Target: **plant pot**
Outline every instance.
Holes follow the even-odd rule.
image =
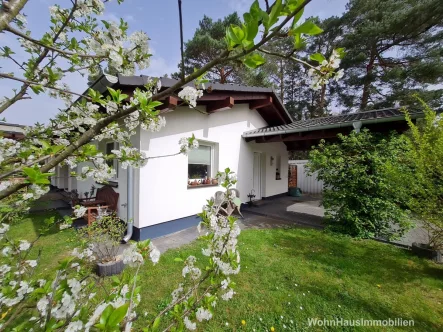
[[[97,263],[97,267],[96,271],[97,275],[101,277],[114,275],[119,274],[124,270],[125,265],[121,259],[118,259],[120,260],[110,262],[102,263]]]
[[[218,185],[218,180],[216,179],[212,179],[212,184],[214,185]]]
[[[413,244],[412,242],[412,252],[418,256],[421,257],[431,259],[436,262],[439,263],[443,263],[443,259],[442,254],[440,250],[436,250],[432,248],[427,244],[418,243],[414,242]]]
[[[300,188],[296,187],[289,187],[288,192],[289,196],[296,197],[300,197],[302,196],[302,192],[301,192]]]

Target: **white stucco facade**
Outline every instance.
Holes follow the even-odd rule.
[[[255,110],[250,110],[247,104],[239,104],[229,110],[218,112],[208,115],[200,113],[187,107],[181,107],[172,112],[165,114],[167,126],[157,133],[142,131],[140,135],[140,149],[150,156],[167,155],[177,153],[179,148],[178,141],[183,137],[190,137],[193,133],[200,142],[213,143],[217,145],[215,162],[218,170],[223,170],[228,167],[237,174],[238,178],[237,188],[240,190],[242,202],[248,202],[247,195],[253,187],[253,168],[254,152],[260,153],[261,159],[261,192],[258,196],[267,197],[287,192],[288,160],[286,146],[282,143],[268,143],[264,144],[248,143],[241,136],[243,132],[268,125]],[[207,199],[211,197],[215,192],[222,189],[221,186],[188,188],[188,157],[183,155],[151,159],[146,166],[139,170],[139,182],[140,186],[138,195],[139,207],[139,215],[134,226],[142,228],[194,215],[200,212]],[[276,180],[276,174],[277,160],[280,161],[281,180]],[[273,161],[271,166],[271,156]]]
[[[175,154],[179,151],[179,138],[194,136],[203,144],[211,144],[215,145],[213,162],[214,176],[217,171],[228,167],[237,174],[238,182],[236,186],[240,191],[242,203],[249,201],[248,194],[253,188],[254,152],[260,156],[260,193],[255,193],[257,199],[284,193],[288,191],[288,156],[286,146],[282,143],[262,143],[246,142],[242,137],[243,132],[267,126],[267,124],[256,110],[250,110],[247,104],[238,104],[231,109],[206,115],[187,107],[180,107],[172,112],[164,114],[167,126],[159,132],[154,133],[139,129],[131,142],[149,157],[154,157]],[[224,189],[220,186],[188,187],[188,157],[184,155],[179,155],[150,159],[145,167],[134,170],[134,226],[139,229],[199,214],[205,202],[217,191]],[[114,190],[119,193],[118,212],[119,217],[126,220],[127,212],[127,170],[119,167]],[[55,186],[63,184],[68,190],[77,189],[81,198],[93,185],[97,188],[101,186],[92,180],[80,181],[73,178],[64,181],[62,174],[61,168],[56,171]],[[99,149],[104,151],[106,142],[95,143]],[[281,180],[276,180],[276,168],[280,169]],[[77,165],[78,173],[86,163]]]
[[[115,192],[119,193],[119,199],[117,209],[118,207],[117,213],[120,218],[126,220],[127,218],[127,170],[122,168],[119,163],[117,177],[111,182],[116,185],[113,188]],[[83,181],[71,177],[71,183],[72,189],[77,189],[78,192],[81,198],[85,197],[84,193],[90,191],[92,184],[97,188],[104,186],[89,178]],[[134,197],[138,198],[139,179],[138,181],[139,170],[134,168]],[[140,131],[138,131],[131,139],[132,143],[134,147],[139,148],[140,146]],[[94,142],[100,151],[105,151],[105,145],[110,141]],[[134,219],[138,220],[138,200],[136,199],[134,203]],[[77,166],[76,172],[81,174],[81,168],[89,164],[87,163],[82,163]]]

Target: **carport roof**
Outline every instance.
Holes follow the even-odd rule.
[[[352,127],[354,122],[361,121],[362,125],[369,124],[384,123],[388,122],[401,121],[405,119],[404,113],[398,108],[388,108],[384,109],[361,112],[344,115],[339,115],[305,120],[297,121],[284,125],[270,127],[266,127],[244,132],[242,136],[246,138],[250,138],[277,135],[315,131],[329,129],[345,127]],[[423,117],[423,112],[419,111],[408,111],[412,118]]]

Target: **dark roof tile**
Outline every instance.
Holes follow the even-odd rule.
[[[243,133],[243,137],[254,137],[265,136],[271,134],[283,134],[301,132],[319,130],[325,129],[326,127],[330,128],[347,127],[352,126],[352,123],[358,121],[362,121],[362,124],[375,121],[380,122],[387,122],[397,118],[404,118],[403,112],[398,108],[390,108],[388,109],[384,109],[361,112],[350,114],[340,115],[296,121],[286,125],[281,126],[260,128]],[[409,111],[412,117],[419,117],[424,114],[420,111]]]

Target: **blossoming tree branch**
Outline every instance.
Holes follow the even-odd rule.
[[[179,81],[168,89],[162,89],[159,79],[151,78],[143,88],[137,88],[131,96],[110,88],[103,94],[91,89],[85,94],[72,91],[65,82],[70,73],[80,73],[96,80],[102,75],[133,75],[139,70],[147,68],[150,62],[149,38],[145,32],[137,31],[128,35],[128,24],[122,19],[118,22],[100,20],[105,10],[105,0],[71,0],[71,7],[50,6],[49,30],[40,38],[26,28],[27,19],[33,19],[26,11],[27,0],[2,0],[0,10],[0,31],[16,38],[22,51],[29,55],[25,61],[16,56],[19,50],[7,45],[0,46],[0,55],[14,70],[10,72],[0,72],[0,79],[15,81],[20,86],[0,101],[0,114],[23,100],[39,94],[46,94],[64,101],[67,108],[59,112],[49,123],[28,127],[24,138],[19,140],[0,138],[0,243],[3,258],[0,262],[1,289],[0,294],[0,331],[14,327],[23,329],[80,331],[97,330],[111,331],[123,329],[129,332],[137,315],[136,308],[141,300],[137,283],[140,266],[149,258],[155,265],[159,259],[159,251],[148,241],[132,245],[124,254],[125,263],[133,267],[132,272],[114,279],[112,290],[103,295],[86,262],[94,259],[94,251],[91,245],[75,251],[72,257],[61,262],[55,276],[49,280],[35,280],[34,271],[39,261],[27,259],[34,243],[8,237],[9,226],[28,210],[29,204],[47,192],[54,167],[65,164],[73,170],[81,163],[88,162],[76,175],[79,180],[91,178],[99,182],[105,182],[113,177],[116,171],[106,161],[117,158],[123,167],[142,167],[151,159],[131,145],[131,138],[138,128],[156,132],[167,124],[158,111],[162,99],[177,93],[185,105],[194,108],[206,85],[211,85],[204,78],[205,73],[216,65],[236,60],[251,68],[256,68],[266,62],[260,53],[267,53],[266,44],[281,33],[293,36],[295,50],[302,48],[305,36],[321,33],[321,29],[310,21],[300,22],[304,8],[311,0],[277,0],[264,11],[257,0],[253,2],[241,25],[231,25],[225,32],[226,49],[187,77],[183,72]],[[229,275],[238,273],[240,269],[240,256],[236,246],[239,229],[233,216],[234,206],[241,203],[231,190],[237,181],[230,169],[218,173],[219,183],[227,190],[221,200],[211,198],[200,215],[207,245],[202,254],[209,257],[202,270],[193,256],[183,261],[183,281],[172,294],[171,303],[162,311],[146,321],[144,331],[196,329],[198,323],[212,318],[218,299],[229,300],[235,293]],[[328,60],[321,54],[313,54],[309,61],[286,55],[308,66],[313,88],[317,88],[332,79],[338,79],[344,74],[337,69],[342,50],[336,50]],[[190,150],[198,147],[198,141],[193,136],[181,138],[176,154],[187,154]],[[119,148],[108,153],[98,150],[94,142],[112,140],[119,143]],[[75,210],[76,217],[82,216],[85,211],[79,207]],[[171,313],[165,326],[162,320],[167,313]],[[32,318],[23,322],[22,315]],[[192,81],[194,85],[181,88]],[[56,221],[49,220],[48,225]]]

